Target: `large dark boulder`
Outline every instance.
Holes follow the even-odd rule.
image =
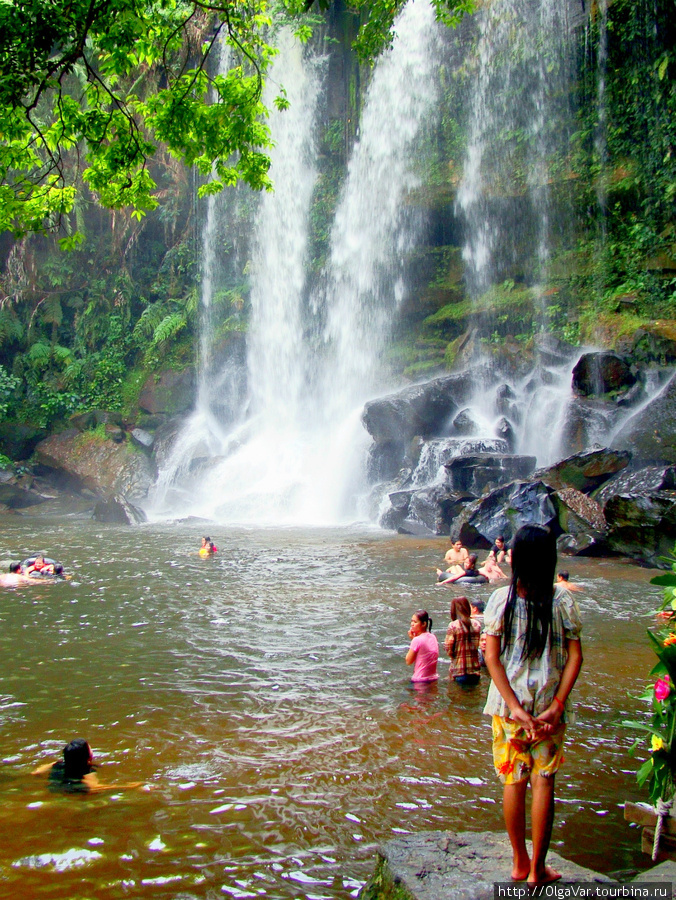
[[[614,475],[627,467],[631,459],[631,453],[625,450],[598,449],[575,454],[549,467],[540,469],[534,473],[534,477],[557,489],[572,487],[584,493],[589,493],[600,486]]]
[[[572,378],[572,386],[575,393],[585,397],[598,397],[606,394],[626,391],[636,383],[637,377],[628,359],[611,351],[602,351],[583,354],[578,361],[573,369]]]
[[[634,470],[625,470],[608,481],[592,495],[594,500],[602,507],[613,496],[617,494],[634,493],[647,493],[665,490],[676,490],[676,466],[650,466]]]
[[[410,386],[397,393],[366,403],[362,416],[363,424],[376,443],[395,443],[404,445],[417,435],[428,438],[444,435],[448,422],[470,395],[472,386],[472,378],[467,372],[435,379],[429,382]]]
[[[536,457],[503,454],[499,455],[487,453],[457,457],[444,464],[447,474],[448,485],[455,491],[465,491],[480,496],[488,486],[493,488],[517,480],[524,480],[530,477],[535,469]]]
[[[660,557],[669,555],[673,551],[676,540],[676,491],[656,491],[643,493],[628,492],[612,496],[605,505],[604,514],[609,527],[607,541],[611,550],[619,554],[628,556],[646,565],[662,568],[669,567]]]
[[[94,508],[92,517],[97,521],[102,523],[127,525],[140,524],[148,520],[143,510],[130,503],[121,495],[115,495],[106,499],[102,499],[97,502]]]
[[[627,420],[612,440],[612,447],[631,451],[635,459],[648,463],[659,463],[676,464],[676,375],[674,375],[656,397],[641,410]]]
[[[520,527],[526,524],[536,524],[551,527],[558,536],[560,532],[557,509],[553,501],[554,490],[542,481],[534,482],[515,482],[497,489],[468,505],[454,521],[450,533],[452,541],[460,539],[467,547],[477,549],[489,549],[496,537],[502,534],[508,542]]]
[[[436,484],[417,490],[400,490],[389,493],[390,507],[380,516],[380,526],[398,531],[403,526],[410,528],[412,522],[417,522],[423,525],[427,531],[437,534],[448,534],[452,521],[475,496],[467,493],[450,491],[446,486]],[[405,533],[419,533],[409,531]]]
[[[613,431],[623,414],[622,409],[615,403],[594,399],[584,399],[576,398],[570,400],[566,406],[561,429],[560,445],[560,456],[566,457],[583,452],[595,443],[597,435],[607,435]]]

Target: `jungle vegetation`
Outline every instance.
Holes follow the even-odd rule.
[[[242,183],[260,191],[270,188],[267,151],[271,140],[261,93],[274,52],[274,30],[281,17],[291,17],[298,36],[306,41],[321,35],[344,54],[346,74],[341,108],[327,117],[322,132],[319,176],[312,216],[311,268],[319,273],[327,248],[328,224],[336,202],[370,64],[391,40],[394,17],[405,0],[314,1],[230,0],[212,3],[189,0],[31,0],[27,2],[0,1],[0,420],[25,421],[45,428],[66,421],[69,413],[95,408],[116,409],[133,419],[140,386],[154,372],[193,365],[198,308],[200,202],[209,195]],[[568,340],[581,341],[602,321],[609,339],[652,318],[676,319],[676,103],[673,4],[668,0],[616,0],[608,6],[606,23],[593,11],[579,34],[575,84],[576,128],[564,168],[575,219],[576,246],[562,250],[547,327]],[[419,302],[406,312],[397,365],[415,375],[439,366],[466,323],[457,241],[441,236],[420,268]],[[437,129],[431,134],[426,176],[432,207],[443,197],[451,210],[455,176],[462,159],[467,113],[458,97],[456,72]],[[216,297],[224,338],[247,327],[246,266]],[[518,323],[500,321],[499,309],[492,339],[531,339],[535,325],[526,313]],[[436,0],[437,16],[451,25],[473,10],[471,0]],[[234,60],[226,75],[218,75],[210,56],[221,34],[226,34]],[[506,283],[496,290],[497,303],[519,308],[527,286]],[[598,109],[601,27],[607,29],[604,108]],[[287,102],[281,85],[275,103],[282,109]]]

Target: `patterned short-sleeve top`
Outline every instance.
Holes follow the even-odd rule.
[[[523,708],[532,715],[538,716],[549,707],[557,690],[567,658],[565,639],[579,640],[582,628],[578,605],[569,592],[560,586],[556,586],[553,597],[552,624],[547,646],[541,657],[536,659],[521,658],[525,642],[527,620],[526,600],[517,596],[511,628],[512,639],[507,649],[503,649],[500,657],[510,684]],[[505,609],[510,587],[503,587],[493,593],[485,610],[484,631],[487,635],[502,636],[503,632]],[[509,716],[509,708],[492,681],[484,710],[485,715]],[[567,701],[562,721],[570,723],[575,719]]]

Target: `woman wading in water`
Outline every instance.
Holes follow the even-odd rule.
[[[555,538],[549,529],[529,524],[517,531],[512,548],[512,584],[493,592],[485,611],[484,630],[486,637],[485,661],[492,679],[484,712],[492,716],[493,754],[496,772],[503,783],[503,807],[505,822],[513,853],[512,878],[534,885],[545,884],[559,879],[562,875],[545,864],[553,827],[555,774],[562,761],[562,748],[567,722],[571,722],[571,711],[567,702],[582,665],[581,624],[576,603],[568,592],[560,586],[553,587],[557,559]],[[532,859],[526,847],[525,798],[529,780],[531,785]]]

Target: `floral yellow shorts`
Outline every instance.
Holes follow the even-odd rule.
[[[493,745],[493,758],[497,775],[504,784],[513,784],[527,779],[532,773],[547,776],[555,774],[563,761],[563,743],[566,726],[562,723],[552,733],[531,739],[519,723],[494,715],[492,719]]]

